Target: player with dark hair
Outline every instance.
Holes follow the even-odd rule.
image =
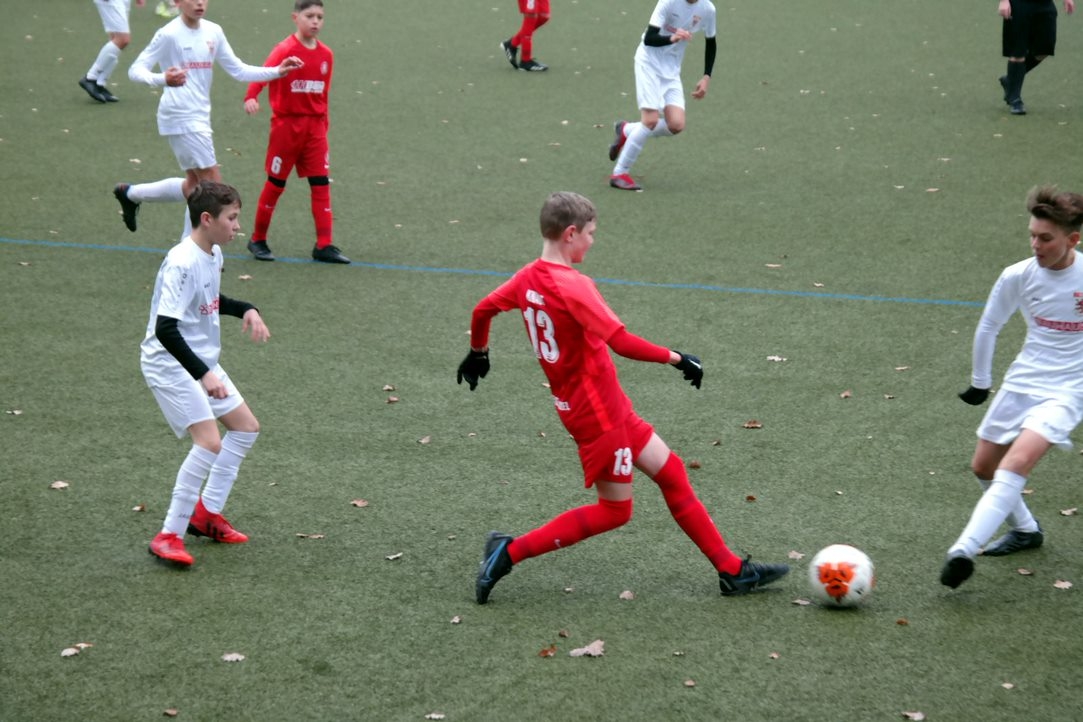
[[[271,336],[255,306],[220,294],[223,259],[221,246],[230,242],[238,231],[241,200],[234,187],[205,180],[194,187],[186,200],[194,231],[167,253],[157,275],[145,337],[141,345],[141,368],[145,379],[174,433],[180,438],[188,433],[193,443],[177,475],[170,504],[161,532],[150,542],[150,554],[185,567],[195,563],[183,544],[185,531],[226,543],[245,543],[249,538],[236,530],[221,514],[242,462],[259,435],[259,423],[219,362],[221,348],[219,319],[221,313],[243,319],[242,330],[259,343]],[[228,430],[224,436],[219,433],[218,420]]]
[[[1042,546],[1045,535],[1021,496],[1031,472],[1051,446],[1071,449],[1070,435],[1083,419],[1083,266],[1077,248],[1083,223],[1083,195],[1058,191],[1053,185],[1034,188],[1027,197],[1031,257],[1005,268],[991,291],[974,335],[971,385],[958,396],[970,405],[982,405],[990,395],[996,336],[1017,310],[1027,323],[1027,334],[1022,348],[1013,361],[977,431],[978,441],[970,464],[984,491],[965,529],[948,551],[940,582],[955,589],[973,574],[974,558],[985,545],[984,556],[1001,556]],[[1005,520],[1011,530],[985,547]]]
[[[488,537],[476,583],[476,602],[485,605],[496,582],[523,560],[563,548],[627,523],[632,517],[632,469],[639,468],[657,484],[675,521],[717,570],[722,595],[741,595],[780,578],[790,570],[787,565],[759,564],[736,556],[726,544],[691,485],[683,462],[636,412],[620,385],[610,351],[634,360],[674,365],[695,388],[701,387],[703,368],[697,357],[659,346],[631,333],[609,307],[590,278],[575,270],[594,242],[596,211],[589,199],[575,193],[561,192],[550,195],[539,214],[543,243],[542,254],[481,300],[472,311],[470,351],[458,368],[457,382],[466,381],[472,391],[489,370],[489,330],[494,315],[515,309],[521,313],[530,342],[548,380],[558,416],[578,446],[586,487],[595,487],[598,502],[568,510],[537,529],[517,537],[492,531]]]
[[[1025,76],[1047,57],[1054,54],[1057,34],[1057,10],[1054,0],[999,0],[998,13],[1003,18],[1002,29],[1002,51],[1007,60],[1007,73],[998,79],[1004,91],[1004,100],[1009,105],[1011,114],[1023,115],[1027,112],[1021,97],[1021,92]],[[1064,0],[1065,13],[1070,14],[1074,11],[1074,0]]]
[[[252,235],[247,247],[257,260],[272,261],[276,259],[266,241],[273,214],[292,170],[296,168],[298,177],[307,179],[310,189],[311,210],[315,226],[316,239],[311,258],[321,262],[347,264],[351,262],[332,242],[333,216],[331,206],[328,137],[328,98],[333,72],[333,52],[317,38],[324,22],[324,4],[322,0],[296,0],[292,16],[296,31],[274,47],[264,64],[273,67],[287,57],[298,57],[304,64],[287,78],[249,84],[244,103],[245,111],[251,115],[260,111],[258,96],[266,84],[272,115],[265,167],[267,175],[257,206]]]
[[[641,114],[639,122],[618,121],[614,124],[615,138],[609,149],[609,159],[616,162],[611,174],[610,185],[615,188],[636,191],[642,188],[629,173],[648,138],[679,134],[685,128],[685,102],[681,71],[685,51],[695,32],[703,31],[705,38],[704,74],[697,82],[692,94],[693,99],[702,99],[707,94],[716,54],[716,9],[710,0],[658,0],[636,52],[634,63],[637,101]]]
[[[499,44],[511,66],[520,70],[532,72],[543,72],[548,70],[548,66],[534,59],[532,40],[534,32],[550,21],[550,0],[518,0],[519,10],[523,17],[519,31],[509,39]]]

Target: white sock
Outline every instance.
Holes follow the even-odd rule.
[[[611,175],[620,175],[628,173],[638,158],[646,140],[653,132],[640,122],[626,124],[625,129],[626,140]]]
[[[127,192],[128,198],[136,203],[147,202],[184,202],[186,198],[183,192],[184,178],[169,178],[153,182],[130,185]]]
[[[653,137],[673,136],[673,134],[669,129],[664,118],[659,118],[658,122],[650,134]]]
[[[99,85],[104,85],[118,62],[121,50],[110,40],[105,43],[100,50],[96,59],[86,74],[86,78],[96,81]]]
[[[995,473],[993,480],[973,510],[971,518],[956,542],[949,550],[949,556],[959,551],[971,558],[976,556],[980,548],[990,541],[997,529],[1015,509],[1020,502],[1020,495],[1025,486],[1026,477],[999,468]]]
[[[216,457],[212,452],[194,444],[179,470],[172,495],[171,502],[162,528],[162,532],[171,532],[183,538],[199,495],[200,488],[210,472]]]
[[[1005,519],[1006,524],[1014,530],[1031,533],[1039,530],[1039,525],[1024,501],[1021,494],[1018,503]],[[992,482],[988,480],[978,479],[979,483],[984,491],[988,489]]]
[[[204,507],[212,513],[221,514],[239,471],[239,466],[255,442],[260,432],[246,432],[228,431],[222,438],[221,450],[211,468],[202,496]]]

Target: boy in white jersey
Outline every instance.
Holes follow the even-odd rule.
[[[636,52],[634,65],[638,106],[641,112],[640,122],[617,121],[614,125],[615,138],[609,149],[609,159],[616,162],[610,178],[610,185],[615,188],[636,191],[642,189],[629,173],[648,138],[675,135],[685,128],[685,102],[681,76],[681,67],[685,50],[694,33],[702,31],[706,37],[704,73],[692,93],[693,99],[702,99],[707,93],[716,54],[716,9],[710,0],[658,0]]]
[[[264,342],[271,336],[258,310],[251,304],[229,298],[219,292],[224,257],[220,247],[231,241],[239,230],[240,196],[232,186],[205,180],[194,187],[187,200],[193,231],[168,253],[157,274],[145,338],[141,345],[141,368],[145,379],[178,439],[188,432],[193,444],[177,475],[170,504],[161,532],[150,542],[150,554],[186,567],[195,562],[184,546],[183,537],[186,531],[224,543],[244,543],[249,537],[235,530],[221,513],[237,475],[240,464],[257,439],[260,428],[256,418],[219,362],[220,350],[220,313],[243,319],[242,332],[247,332],[253,341]],[[228,430],[221,437],[217,420]]]
[[[940,578],[942,583],[955,589],[973,574],[975,557],[1005,520],[1012,529],[980,552],[987,556],[1001,556],[1041,546],[1045,536],[1021,496],[1030,473],[1051,445],[1071,449],[1070,434],[1083,419],[1083,266],[1077,248],[1083,223],[1083,194],[1059,192],[1052,185],[1033,188],[1027,199],[1032,257],[1007,267],[1000,275],[989,296],[974,336],[971,386],[958,395],[966,403],[979,406],[988,398],[992,381],[992,365],[997,335],[1017,309],[1028,325],[1025,343],[1006,373],[999,390],[977,431],[978,439],[971,465],[984,491],[959,539],[950,547]]]
[[[169,178],[154,182],[132,185],[122,183],[115,185],[114,194],[120,204],[124,223],[130,231],[136,231],[136,216],[141,202],[183,202],[191,190],[202,180],[222,182],[216,158],[210,121],[210,92],[213,79],[213,66],[216,61],[233,78],[242,82],[264,82],[286,75],[303,64],[294,56],[284,58],[277,67],[270,68],[245,64],[234,53],[220,26],[204,18],[208,0],[176,0],[180,15],[158,30],[151,42],[136,59],[129,70],[130,80],[164,88],[157,111],[158,132],[167,139],[186,178]],[[186,212],[183,238],[192,230]],[[159,73],[153,72],[155,65],[164,70]]]
[[[108,90],[108,81],[117,66],[121,52],[131,41],[129,21],[131,0],[94,0],[104,28],[110,39],[102,46],[96,59],[85,75],[78,82],[79,86],[94,100],[100,103],[117,102],[118,98]],[[137,7],[145,6],[145,0],[136,0]]]

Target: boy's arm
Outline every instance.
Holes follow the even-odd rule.
[[[258,97],[264,88],[270,81],[259,81],[248,84],[244,100],[247,105],[247,101],[258,101]],[[276,67],[286,55],[285,50],[280,45],[276,45],[272,50],[264,62],[264,67]]]
[[[220,44],[216,56],[216,61],[235,80],[243,82],[267,82],[275,79],[289,72],[292,67],[284,69],[285,61],[274,67],[253,66],[245,63],[237,57],[224,34],[219,34],[219,40]]]
[[[155,335],[162,345],[181,365],[195,380],[200,381],[211,369],[194,353],[179,331],[178,319],[158,314],[155,326]]]
[[[975,331],[972,350],[972,369],[971,388],[988,391],[992,385],[992,367],[997,338],[1001,330],[1020,305],[1018,282],[1018,275],[1010,275],[1006,272],[1001,274],[991,291]]]
[[[460,385],[465,378],[472,392],[477,386],[478,380],[486,376],[490,368],[488,353],[489,333],[492,319],[501,312],[514,307],[514,298],[509,291],[514,278],[503,284],[488,295],[475,306],[472,315],[470,334],[470,350],[458,368],[456,378]]]
[[[164,47],[166,42],[165,35],[159,30],[154,36],[151,41],[137,57],[130,67],[128,74],[131,81],[158,87],[166,86],[166,77],[164,72],[160,73],[153,72],[153,68],[160,63],[158,56]]]
[[[269,339],[270,333],[263,321],[257,307],[247,302],[236,300],[219,293],[219,313],[243,319],[242,333],[248,332],[253,341],[264,342]]]

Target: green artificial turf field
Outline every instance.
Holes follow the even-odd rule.
[[[112,80],[119,104],[95,105],[75,84],[106,38],[87,0],[46,0],[8,14],[0,30],[0,299],[0,441],[0,720],[216,720],[645,720],[1065,720],[1080,718],[1081,521],[1078,453],[1051,452],[1031,477],[1028,501],[1048,535],[1044,548],[1010,559],[979,559],[974,578],[953,592],[937,582],[944,553],[963,527],[980,492],[967,468],[981,412],[954,397],[970,380],[970,340],[985,297],[1001,268],[1027,255],[1025,195],[1038,182],[1080,191],[1079,17],[1062,17],[1058,54],[1026,80],[1027,117],[1011,117],[1000,97],[1000,24],[993,4],[914,0],[741,0],[719,4],[719,57],[708,97],[688,103],[688,129],[678,137],[649,141],[634,171],[644,193],[610,190],[607,151],[614,120],[637,116],[631,58],[654,3],[554,2],[553,19],[534,38],[549,73],[515,73],[497,46],[519,26],[515,3],[329,1],[323,39],[336,51],[331,140],[336,243],[356,263],[333,268],[308,261],[313,238],[306,183],[291,179],[269,236],[279,262],[255,263],[239,238],[227,249],[223,293],[259,304],[273,337],[266,346],[247,342],[236,319],[223,319],[223,362],[263,425],[226,510],[252,542],[234,547],[188,537],[196,566],[173,571],[147,555],[189,442],[173,438],[139,372],[138,354],[157,266],[181,230],[181,207],[144,204],[136,234],[123,228],[111,187],[176,175],[176,162],[154,123],[157,93],[127,80],[127,68],[161,22],[149,8],[132,8],[132,42]],[[493,324],[491,373],[473,394],[454,383],[474,302],[539,251],[537,211],[552,190],[581,191],[599,206],[597,242],[583,266],[633,333],[702,357],[707,378],[698,392],[670,369],[618,359],[622,382],[640,412],[691,466],[692,481],[732,548],[760,560],[793,564],[791,576],[758,595],[721,599],[713,571],[673,522],[651,481],[638,477],[635,518],[621,529],[518,567],[480,608],[472,594],[485,532],[522,533],[591,498],[518,320],[503,316]],[[243,87],[218,69],[213,93],[215,141],[224,179],[242,191],[246,232],[262,185],[268,117],[243,114]],[[839,613],[806,604],[808,560],[835,541],[859,545],[877,562],[878,587],[864,608]],[[211,0],[208,9],[242,59],[257,64],[292,28],[287,0]],[[1023,339],[1018,318],[1001,334],[996,369],[999,376]],[[689,89],[701,69],[704,38],[696,36],[684,63]],[[600,638],[606,655],[581,659],[568,653]],[[93,645],[70,658],[60,652],[80,642]]]

